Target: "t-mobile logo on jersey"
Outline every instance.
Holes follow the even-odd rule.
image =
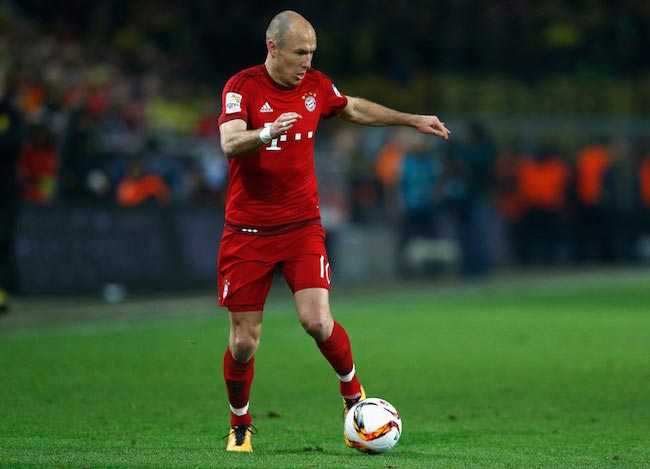
[[[272,139],[268,146],[265,147],[266,150],[275,151],[281,150],[281,148],[278,144],[278,142],[285,142],[290,139],[292,139],[295,141],[299,141],[303,139],[303,137],[308,139],[312,139],[314,135],[314,131],[308,131],[307,134],[299,132],[290,135],[288,134],[283,134],[278,138]],[[269,128],[273,123],[265,123],[264,126]]]

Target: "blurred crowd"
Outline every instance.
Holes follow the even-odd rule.
[[[218,83],[204,83],[172,72],[180,63],[176,55],[159,47],[149,47],[124,31],[122,39],[105,44],[79,37],[74,29],[79,25],[70,19],[57,24],[57,15],[68,11],[61,5],[61,12],[53,12],[47,25],[39,24],[38,18],[26,15],[18,6],[4,3],[0,7],[0,92],[7,95],[20,113],[24,124],[20,131],[23,149],[18,169],[25,200],[31,203],[44,204],[57,200],[92,201],[115,201],[129,206],[148,198],[150,191],[161,204],[173,201],[221,201],[226,167],[224,160],[214,156],[217,150]],[[137,195],[132,180],[143,173],[154,173]],[[99,4],[86,9],[102,12]],[[129,187],[121,191],[122,182]],[[150,184],[154,175],[158,182]]]
[[[219,90],[230,72],[261,61],[264,27],[278,7],[268,4],[253,21],[236,3],[223,4],[218,14],[211,2],[114,2],[90,2],[69,6],[29,1],[0,4],[0,87],[21,115],[20,150],[17,167],[23,201],[41,205],[62,202],[100,202],[120,205],[223,204],[228,164],[220,151],[217,119],[220,109]],[[487,272],[494,258],[492,232],[502,228],[516,261],[526,265],[544,262],[631,261],[639,257],[639,242],[650,230],[650,149],[647,142],[596,138],[572,154],[545,141],[497,145],[481,122],[464,122],[450,143],[438,143],[404,130],[335,127],[323,132],[316,153],[324,216],[333,228],[345,222],[368,224],[390,222],[401,225],[400,247],[417,238],[452,238],[458,241],[466,259],[463,270],[471,276]],[[318,20],[320,66],[333,73],[358,68],[404,79],[416,67],[463,71],[495,67],[515,76],[531,77],[543,72],[578,66],[632,73],[644,71],[649,32],[650,5],[642,1],[596,2],[478,2],[447,0],[436,10],[407,1],[392,2],[384,8],[369,8],[370,2],[333,2],[334,15],[323,15],[324,6],[316,1],[304,6],[304,14]],[[229,37],[245,37],[236,57],[227,53]],[[363,33],[354,45],[345,25]],[[436,48],[430,48],[431,31],[436,30]],[[333,43],[337,44],[337,54],[327,53]],[[215,15],[231,19],[217,24]],[[388,43],[381,36],[392,31]]]
[[[122,205],[136,205],[152,199],[163,205],[172,202],[218,202],[222,199],[227,166],[219,151],[215,98],[211,110],[205,116],[197,115],[187,131],[179,133],[177,125],[151,127],[151,121],[162,117],[151,114],[173,112],[173,103],[151,102],[157,98],[140,91],[138,87],[123,89],[118,77],[112,73],[110,82],[102,84],[81,84],[81,89],[67,89],[64,102],[52,101],[43,84],[20,77],[13,100],[24,117],[22,132],[23,146],[17,170],[25,201],[36,204],[47,204],[56,201],[93,201],[116,202]],[[123,99],[122,92],[129,94],[130,98]],[[67,93],[79,93],[74,98]]]
[[[348,160],[349,197],[344,201],[350,220],[365,224],[397,222],[401,228],[400,246],[406,250],[410,241],[426,239],[451,239],[459,243],[463,273],[471,276],[486,274],[504,252],[498,246],[505,241],[508,261],[524,265],[635,262],[649,257],[650,225],[650,142],[621,136],[611,138],[595,137],[570,154],[547,141],[520,142],[498,145],[479,122],[467,122],[457,127],[450,142],[437,142],[411,130],[375,131],[346,130],[334,138],[332,153],[346,155],[331,164],[336,167]],[[379,134],[379,141],[368,143],[372,132]],[[324,198],[327,203],[330,190],[326,186]],[[335,193],[332,204],[341,198]]]
[[[167,63],[155,65],[206,76],[214,72],[225,74],[260,61],[264,30],[272,16],[286,8],[296,9],[313,22],[319,34],[317,66],[337,76],[365,71],[405,78],[416,69],[469,72],[500,70],[518,78],[535,79],[548,73],[567,72],[618,74],[647,71],[646,52],[650,43],[650,4],[644,0],[592,0],[585,2],[566,0],[437,0],[433,8],[430,3],[413,0],[373,1],[369,0],[316,2],[305,1],[277,2],[178,0],[108,1],[62,1],[23,0],[2,2],[7,22],[26,16],[35,28],[82,41],[100,52],[106,49],[119,53],[133,66],[158,62],[158,55],[165,54]],[[234,52],[231,43],[236,36],[238,47]]]

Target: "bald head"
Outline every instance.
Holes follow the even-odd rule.
[[[267,56],[265,62],[266,68],[273,80],[282,85],[291,88],[295,87],[302,81],[311,65],[312,59],[317,46],[316,41],[316,35],[313,27],[306,19],[296,12],[288,10],[280,13],[274,17],[270,23],[266,33]]]
[[[303,35],[310,35],[315,37],[315,32],[312,26],[303,16],[292,10],[286,10],[276,15],[271,21],[266,32],[266,41],[273,40],[279,49],[283,49],[286,47],[288,36],[292,34]]]

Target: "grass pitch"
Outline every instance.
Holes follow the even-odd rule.
[[[340,292],[333,288],[331,309],[350,334],[359,376],[370,396],[385,397],[399,409],[405,427],[401,440],[391,452],[373,457],[345,448],[342,438],[341,406],[336,378],[310,338],[299,327],[287,292],[268,303],[250,406],[259,432],[254,438],[254,454],[231,454],[224,451],[229,415],[220,369],[228,327],[227,316],[208,299],[195,298],[134,300],[116,305],[102,305],[86,300],[22,300],[11,317],[0,322],[0,467],[87,467],[124,466],[183,467],[329,467],[333,468],[488,467],[650,467],[650,272],[622,276],[594,275],[510,281],[494,281],[468,286],[421,286]],[[49,318],[74,314],[105,317],[102,321],[14,330],[3,327],[20,315],[27,317],[40,308]],[[129,312],[156,311],[153,317],[128,319]]]

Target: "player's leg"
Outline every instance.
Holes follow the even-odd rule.
[[[262,310],[252,312],[229,312],[230,320],[230,328],[229,345],[224,355],[223,369],[231,413],[231,429],[228,436],[227,451],[233,451],[248,452],[252,451],[251,439],[252,427],[252,419],[249,408],[250,400],[250,392],[254,375],[254,355],[259,345],[262,323]]]
[[[252,451],[250,440],[252,429],[252,420],[249,408],[249,400],[254,371],[254,356],[259,344],[264,304],[271,285],[274,264],[260,259],[260,252],[264,252],[262,241],[250,236],[224,232],[219,253],[218,280],[220,306],[229,308],[230,328],[228,346],[223,358],[223,372],[229,399],[231,414],[231,428],[226,449],[230,451]]]
[[[295,293],[296,305],[300,321],[304,328],[315,340],[321,352],[335,370],[340,384],[340,391],[343,398],[343,418],[345,418],[350,408],[356,403],[366,398],[365,391],[358,381],[352,355],[350,341],[346,331],[340,324],[333,319],[329,306],[329,290],[322,288],[309,288],[300,290]],[[353,447],[353,443],[349,440],[344,431],[343,436],[346,446]]]
[[[356,375],[349,338],[344,328],[333,319],[329,304],[329,287],[331,279],[331,270],[325,247],[325,233],[320,225],[313,225],[285,235],[290,242],[289,254],[281,266],[281,271],[294,295],[299,320],[304,328],[315,340],[321,352],[331,365],[339,378],[341,395],[350,402],[360,399],[363,392]]]
[[[254,355],[259,345],[262,323],[262,311],[246,312],[234,312],[229,312],[230,320],[230,331],[228,347],[224,356],[224,374],[229,400],[231,412],[231,426],[248,424],[252,423],[249,407],[249,397],[254,374]]]
[[[349,338],[345,330],[332,316],[329,304],[329,287],[331,276],[330,267],[325,248],[325,236],[321,226],[308,227],[291,234],[291,253],[281,266],[281,270],[294,295],[298,317],[303,327],[314,339],[321,352],[330,364],[338,377],[343,401],[344,417],[353,404],[365,398],[365,393],[357,378]],[[353,445],[344,434],[344,440],[349,447]]]
[[[352,353],[350,341],[346,330],[332,317],[329,306],[329,291],[324,288],[307,288],[295,292],[296,307],[301,324],[308,334],[314,338],[321,352],[337,374],[340,384],[340,391],[343,398],[352,403],[357,401],[362,395],[362,388],[357,378]]]

